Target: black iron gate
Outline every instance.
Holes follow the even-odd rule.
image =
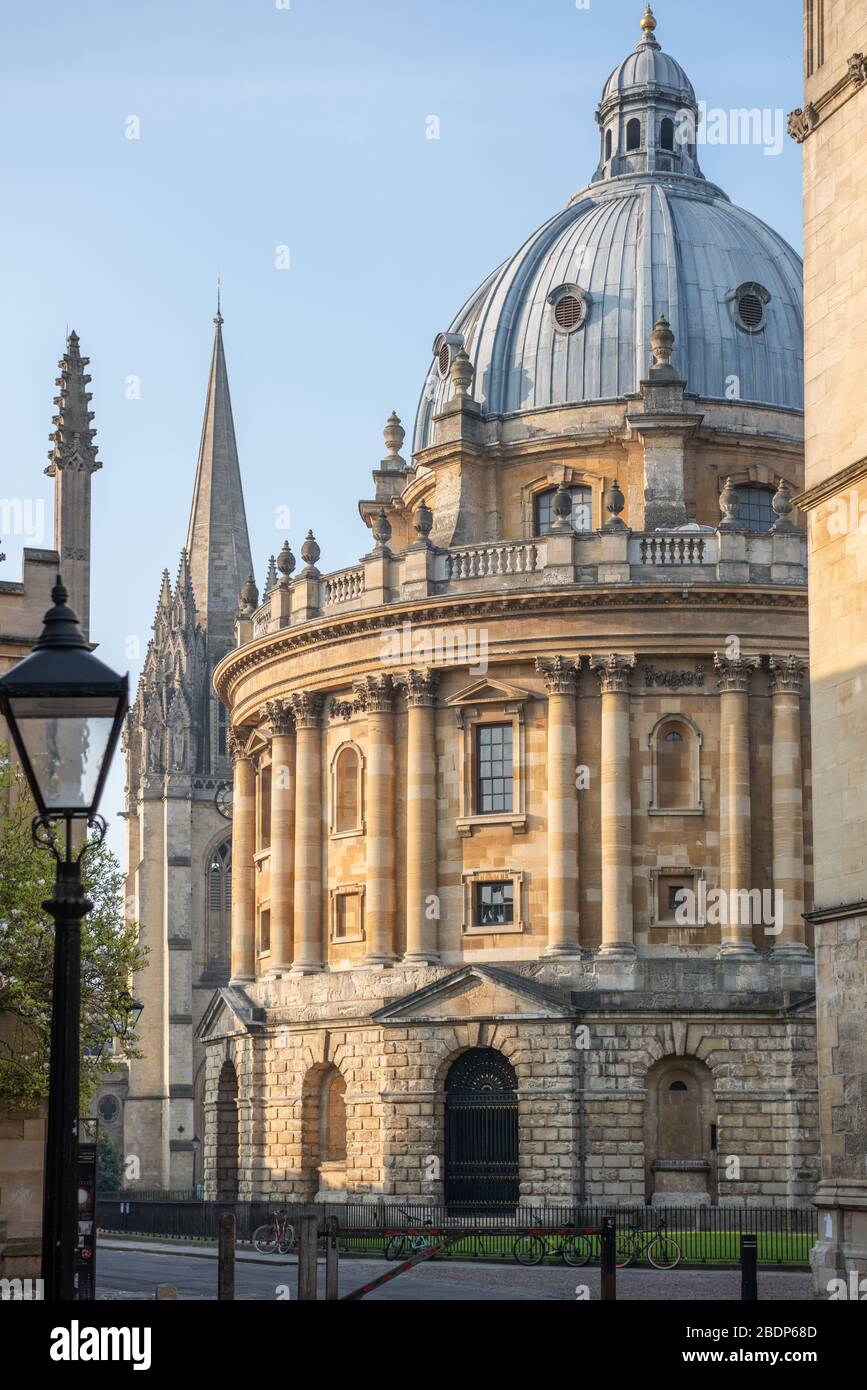
[[[445,1164],[444,1194],[446,1207],[451,1211],[500,1212],[516,1207],[519,1198],[517,1080],[511,1064],[497,1049],[484,1047],[469,1050],[460,1056],[449,1070],[445,1087]]]

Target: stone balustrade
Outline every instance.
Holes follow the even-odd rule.
[[[430,597],[533,588],[557,588],[572,584],[582,589],[599,585],[691,584],[764,585],[806,588],[806,537],[799,529],[754,534],[740,530],[634,533],[624,529],[579,534],[552,534],[543,539],[503,541],[481,546],[411,548],[399,555],[379,548],[355,566],[311,579],[300,576],[289,584],[273,588],[253,615],[237,620],[238,645],[280,629],[326,616]]]

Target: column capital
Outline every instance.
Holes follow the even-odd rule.
[[[394,680],[390,674],[384,674],[380,676],[368,676],[361,681],[353,683],[356,707],[371,713],[389,712],[393,709],[395,692]]]
[[[318,729],[320,725],[324,696],[322,692],[301,691],[293,693],[289,699],[296,729]]]
[[[591,655],[589,665],[596,673],[600,682],[601,693],[628,693],[630,689],[630,673],[637,663],[637,656],[633,653],[613,653]]]
[[[714,652],[714,665],[719,673],[718,688],[723,693],[732,692],[749,693],[751,673],[759,667],[761,659],[757,656],[746,656],[730,658]]]
[[[801,694],[803,679],[807,670],[807,663],[795,654],[779,655],[773,654],[768,657],[769,681],[769,689],[772,694],[790,693]]]
[[[233,763],[242,760],[251,760],[251,756],[246,750],[245,745],[251,731],[251,726],[237,725],[231,725],[227,731],[226,740],[227,750]]]
[[[555,694],[574,694],[577,690],[578,677],[581,669],[582,658],[565,657],[559,654],[553,657],[541,657],[536,659],[535,670],[544,676],[548,696]]]
[[[265,703],[265,710],[269,723],[272,737],[291,734],[295,726],[295,721],[291,706],[285,700],[272,700]]]
[[[439,673],[423,667],[423,669],[411,669],[396,677],[396,686],[403,691],[408,707],[434,707],[436,702],[439,680]]]

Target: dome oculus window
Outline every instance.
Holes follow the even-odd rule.
[[[556,328],[563,333],[570,333],[582,327],[586,321],[589,310],[589,295],[578,286],[569,284],[560,286],[548,296]]]
[[[462,344],[462,339],[460,335],[439,333],[434,341],[433,348],[433,355],[440,378],[444,379],[448,377],[454,357],[454,353]]]
[[[747,283],[740,286],[732,296],[735,305],[737,326],[743,331],[749,333],[757,333],[763,330],[766,324],[766,307],[771,297],[769,292],[762,286],[756,283]]]

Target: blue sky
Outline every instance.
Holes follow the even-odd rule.
[[[385,453],[380,430],[394,407],[410,432],[434,337],[485,275],[590,179],[599,155],[594,112],[605,77],[640,37],[641,0],[478,0],[245,0],[151,0],[145,5],[102,0],[8,7],[0,63],[0,298],[4,313],[2,497],[44,500],[51,546],[51,482],[44,476],[56,367],[68,326],[77,330],[89,357],[102,469],[94,478],[93,635],[105,660],[138,676],[141,663],[127,659],[132,637],[144,652],[164,565],[174,574],[186,531],[211,342],[215,276],[222,272],[225,339],[257,582],[284,535],[275,528],[276,509],[289,507],[294,551],[310,526],[320,540],[325,571],[352,562],[368,547],[356,500],[371,493],[370,471]],[[787,112],[802,103],[801,8],[797,0],[657,1],[658,39],[684,66],[708,107],[760,107]],[[699,154],[706,175],[801,248],[801,154],[788,138],[777,157],[751,145],[704,147]],[[0,577],[19,578],[22,537],[3,536]],[[119,809],[123,779],[118,765],[106,794],[105,813]],[[289,270],[276,268],[277,247],[289,247]],[[430,116],[440,119],[440,139],[425,138]],[[128,378],[140,379],[140,399],[128,399]],[[127,139],[131,117],[138,118],[140,139]]]

